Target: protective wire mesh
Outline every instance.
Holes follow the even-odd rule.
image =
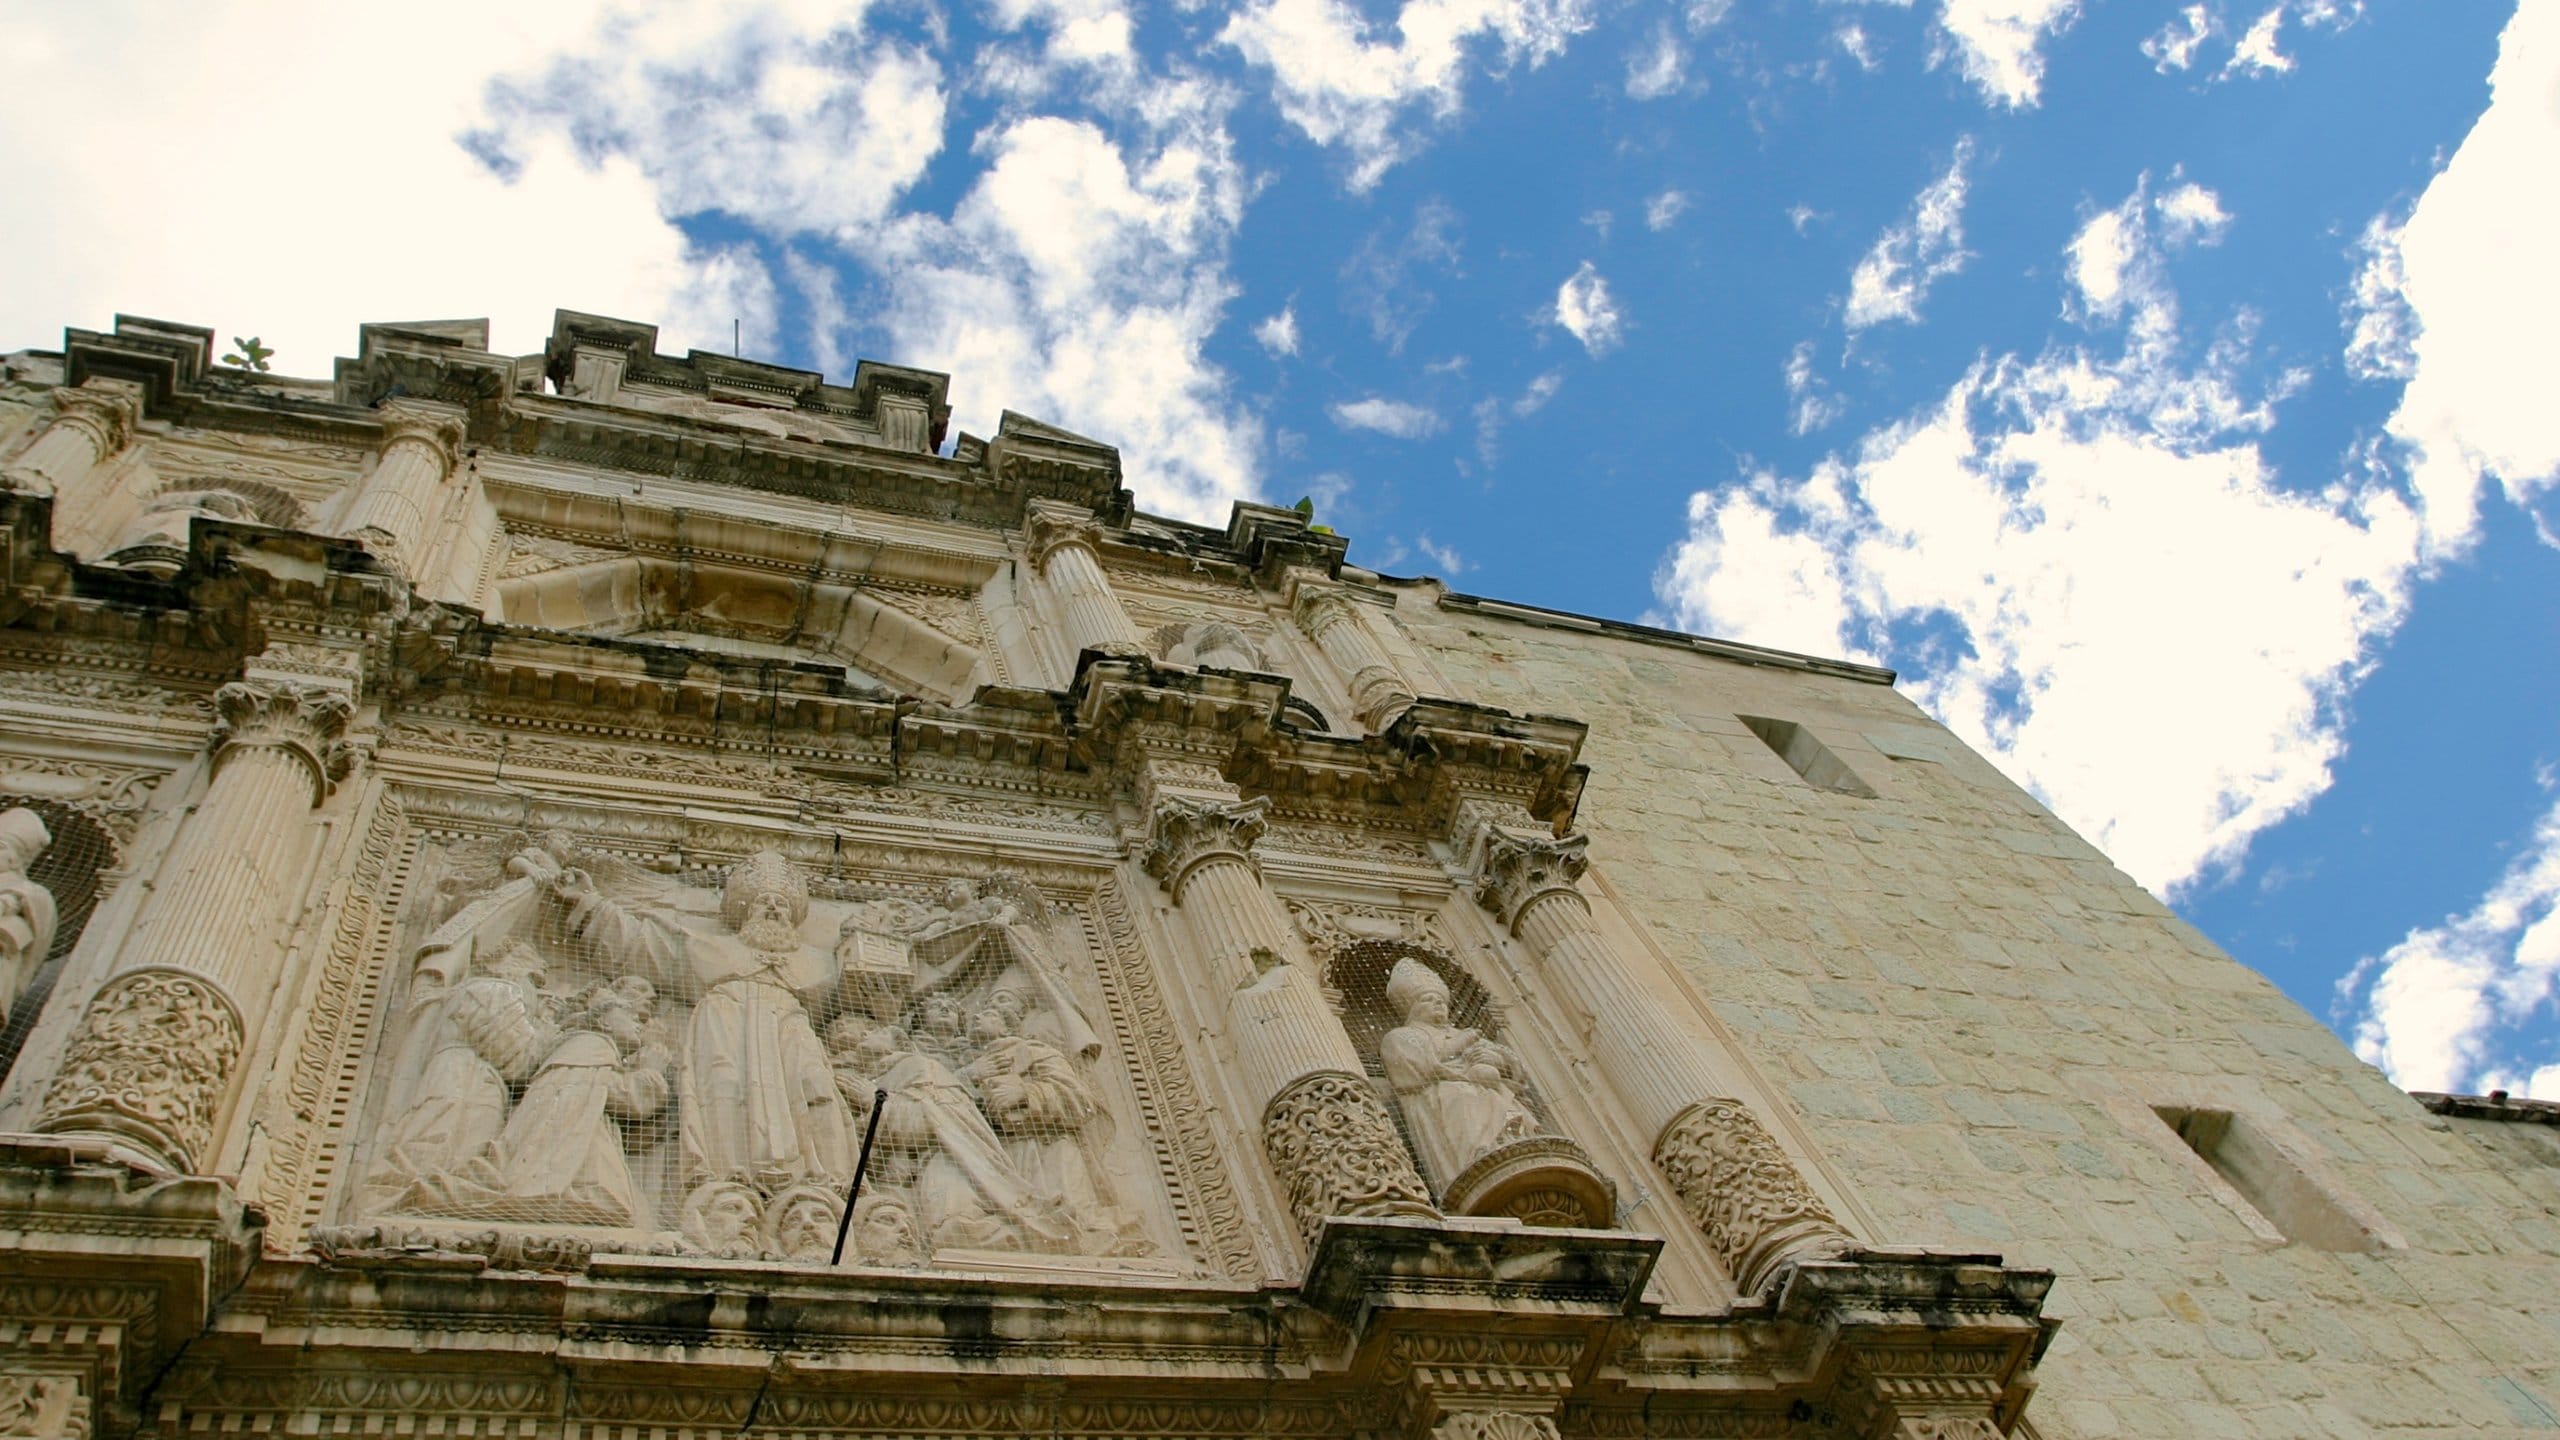
[[[395,1014],[354,1207],[365,1218],[607,1230],[621,1248],[826,1264],[877,1096],[886,1095],[844,1255],[846,1265],[916,1266],[972,1255],[1146,1256],[1158,1251],[1122,1178],[1136,1171],[1111,1118],[1097,1018],[1037,891],[1015,877],[809,896],[806,881],[767,856],[690,880],[649,876],[555,843],[549,861],[519,853],[500,882],[451,884]]]
[[[43,887],[52,895],[55,914],[54,930],[46,951],[9,1008],[5,1027],[0,1027],[0,1076],[12,1068],[28,1036],[49,999],[68,955],[73,950],[99,898],[102,874],[118,862],[117,850],[111,836],[90,817],[57,800],[0,795],[0,811],[21,807],[36,811],[52,837],[50,843],[27,867],[26,878]]]

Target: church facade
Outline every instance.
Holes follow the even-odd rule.
[[[1242,503],[1222,530],[1136,512],[1111,446],[1010,412],[991,437],[948,434],[947,376],[864,361],[849,382],[726,356],[661,356],[648,325],[564,311],[540,354],[494,354],[478,321],[368,325],[325,381],[230,369],[203,328],[131,318],[0,360],[0,1394],[0,1436],[1067,1437],[1485,1439],[2500,1434],[2560,1428],[2560,1129],[2535,1105],[2404,1095],[2175,917],[1867,667],[1546,611],[1362,570],[1306,515]]]

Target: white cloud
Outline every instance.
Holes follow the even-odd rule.
[[[1341,270],[1343,303],[1347,309],[1366,318],[1374,337],[1397,354],[1437,299],[1429,283],[1432,272],[1455,274],[1460,266],[1462,217],[1445,202],[1432,197],[1417,204],[1409,227],[1386,222],[1371,231]]]
[[[1564,381],[1564,373],[1559,369],[1544,372],[1533,378],[1520,396],[1511,403],[1511,411],[1516,416],[1525,418],[1541,409],[1559,392]]]
[[[1436,543],[1425,533],[1416,538],[1416,547],[1437,566],[1445,577],[1454,578],[1466,568],[1466,563],[1454,548]]]
[[[2271,7],[2257,18],[2236,44],[2234,52],[2221,73],[2225,77],[2244,71],[2254,74],[2284,73],[2293,69],[2294,61],[2278,49],[2278,38],[2285,15],[2283,3]]]
[[[2220,241],[2230,222],[2230,215],[2223,209],[2216,191],[2192,182],[2176,184],[2155,201],[2163,240],[2173,248],[2195,243],[2213,245]]]
[[[2560,1058],[2547,1052],[2537,1061],[2515,1052],[2516,1031],[2551,1002],[2560,972],[2560,805],[2543,815],[2528,846],[2472,908],[2435,926],[2415,929],[2380,957],[2368,957],[2339,985],[2342,1005],[2357,1008],[2353,1039],[2357,1053],[2406,1088],[2477,1093],[2498,1087],[2560,1100]]]
[[[1606,281],[1587,260],[1559,286],[1552,320],[1573,335],[1594,358],[1604,354],[1622,340],[1625,322],[1623,312],[1614,299]]]
[[[1420,439],[1436,433],[1443,428],[1444,421],[1436,412],[1421,406],[1374,396],[1357,401],[1337,403],[1329,407],[1330,416],[1342,428],[1368,430],[1402,439]]]
[[[2560,352],[2549,340],[2560,328],[2560,210],[2550,202],[2550,177],[2560,173],[2560,108],[2551,103],[2551,77],[2560,71],[2560,5],[2523,5],[2508,23],[2491,78],[2492,102],[2441,173],[2430,184],[2396,239],[2402,291],[2415,332],[2407,348],[2413,373],[2387,428],[2410,452],[2414,480],[2434,544],[2451,550],[2467,543],[2476,522],[2476,492],[2485,478],[2495,475],[2519,502],[2549,492],[2560,473]]]
[[[2039,100],[2044,64],[2040,48],[2043,38],[2068,26],[2079,15],[2079,0],[1943,0],[1938,26],[1965,76],[1974,83],[1986,101],[2014,109],[2034,106]]]
[[[1300,333],[1292,305],[1262,321],[1253,328],[1252,335],[1265,350],[1275,356],[1296,356],[1300,349]]]
[[[2120,311],[2129,267],[2134,263],[2141,238],[2140,195],[2125,205],[2093,216],[2067,245],[2068,274],[2088,312],[2101,317],[2111,317]]]
[[[1666,190],[1650,198],[1646,203],[1645,218],[1648,229],[1657,232],[1669,229],[1691,205],[1691,199],[1687,194],[1675,188]]]
[[[1802,435],[1826,427],[1846,412],[1846,401],[1831,391],[1814,370],[1815,342],[1809,339],[1794,347],[1782,370],[1788,395],[1791,433]]]
[[[2407,274],[2400,247],[2400,232],[2387,215],[2378,215],[2369,220],[2355,247],[2360,258],[2343,311],[2350,331],[2344,356],[2348,371],[2358,379],[2409,381],[2416,372],[2417,319],[2407,300]]]
[[[1657,579],[1658,596],[1677,623],[1768,645],[1870,657],[1893,647],[1910,693],[2147,885],[2169,891],[2237,859],[2253,836],[2325,791],[2342,744],[2337,706],[2402,613],[2418,553],[2412,512],[2383,481],[2348,475],[2313,492],[2277,484],[2259,449],[2276,393],[2248,394],[2233,341],[2188,359],[2147,220],[2119,229],[2111,293],[2073,257],[2074,285],[2113,295],[2124,347],[2113,356],[2074,346],[1980,362],[1937,404],[1867,435],[1854,452],[1795,479],[1767,472],[1692,499],[1689,528]],[[2110,215],[2146,214],[2141,191]]]
[[[1840,26],[1833,34],[1833,39],[1863,71],[1872,72],[1878,68],[1880,62],[1875,56],[1871,39],[1862,25],[1852,22]]]
[[[1533,68],[1556,55],[1592,21],[1580,0],[1406,0],[1396,14],[1393,40],[1375,38],[1370,20],[1341,0],[1258,0],[1230,19],[1218,38],[1272,75],[1275,99],[1284,117],[1319,145],[1342,147],[1351,158],[1350,186],[1365,191],[1421,143],[1416,110],[1445,123],[1461,107],[1469,50],[1491,43],[1499,70],[1524,62]]]
[[[1678,92],[1685,82],[1686,52],[1667,26],[1658,26],[1648,44],[1627,56],[1625,90],[1630,97],[1640,100],[1657,99]]]
[[[743,257],[695,250],[663,216],[654,185],[630,159],[583,157],[557,136],[522,146],[512,178],[500,178],[452,139],[476,121],[492,55],[544,53],[592,24],[592,7],[457,3],[432,27],[376,8],[305,2],[231,11],[93,5],[13,12],[0,51],[0,177],[15,213],[60,221],[12,226],[9,285],[0,288],[0,349],[57,344],[64,325],[105,328],[118,310],[210,325],[223,335],[257,335],[276,349],[280,372],[325,376],[367,319],[487,316],[501,350],[537,349],[562,305],[659,320],[669,347],[727,348],[735,287]],[[246,95],[265,117],[295,117],[290,165],[265,146],[212,141],[213,118],[235,113]],[[576,236],[575,245],[458,244],[451,226],[420,217],[463,217],[478,235]],[[373,56],[368,65],[300,63],[312,55]],[[144,102],[98,108],[94,97],[111,90]],[[314,246],[288,238],[352,234],[355,242]],[[84,113],[75,144],[55,117]],[[172,143],[172,134],[192,125],[207,143]],[[195,216],[172,244],[169,215]],[[380,99],[393,89],[401,101],[386,115]]]
[[[2218,22],[2206,5],[2199,3],[2186,6],[2177,17],[2141,44],[2141,53],[2155,62],[2155,69],[2161,74],[2188,69],[2205,41],[2219,29]]]
[[[1853,270],[1844,312],[1844,326],[1853,332],[1887,320],[1917,321],[1920,305],[1933,283],[1959,271],[1970,255],[1963,249],[1962,210],[1966,194],[1965,169],[1973,150],[1970,136],[1958,141],[1947,172],[1918,192],[1907,220],[1887,228]]]
[[[1807,233],[1811,224],[1818,219],[1827,218],[1822,212],[1818,212],[1808,205],[1800,203],[1789,208],[1786,213],[1792,227],[1800,236]]]

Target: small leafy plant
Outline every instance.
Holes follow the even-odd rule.
[[[270,358],[275,352],[272,347],[263,346],[260,337],[235,337],[233,341],[234,351],[223,356],[223,363],[258,373],[270,372]]]

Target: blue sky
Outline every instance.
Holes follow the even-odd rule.
[[[2560,754],[2554,471],[2560,471],[2560,8],[2443,0],[1911,0],[1364,0],[1261,0],[1231,8],[1093,0],[873,0],[873,4],[440,6],[438,24],[352,5],[0,7],[0,177],[14,201],[0,347],[43,346],[125,310],[263,335],[286,371],[324,375],[363,321],[489,314],[501,348],[535,349],[556,306],[658,321],[666,348],[727,348],[845,375],[862,355],[950,370],[962,427],[1020,409],[1121,444],[1143,505],[1214,522],[1235,498],[1314,499],[1364,564],[1509,598],[1895,665],[1914,695],[2209,933],[2410,1086],[2560,1094]]]

